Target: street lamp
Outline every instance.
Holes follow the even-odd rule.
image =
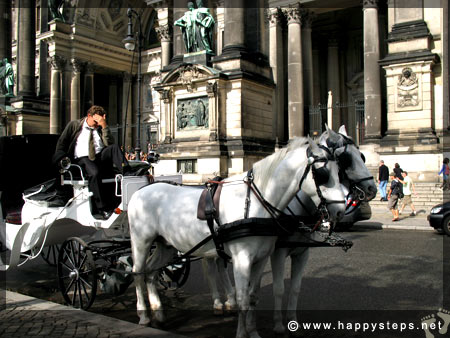
[[[141,72],[141,60],[142,42],[141,23],[141,19],[140,14],[131,8],[128,8],[127,12],[128,20],[128,27],[127,34],[126,38],[122,41],[126,49],[130,51],[134,51],[136,46],[136,42],[137,40],[138,56],[138,63],[137,84],[138,88],[137,101],[137,135],[135,151],[136,153],[136,159],[140,161],[141,143],[141,110],[140,106],[141,98],[141,81],[142,77]],[[138,30],[138,34],[136,38],[133,32],[132,21],[133,14],[137,17],[139,25]]]

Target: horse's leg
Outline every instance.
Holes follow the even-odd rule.
[[[235,311],[237,307],[235,289],[232,284],[227,270],[224,263],[223,259],[216,259],[217,268],[218,270],[219,276],[221,276],[221,280],[223,288],[224,288],[227,299],[224,305],[225,305],[225,311],[230,312]]]
[[[137,314],[140,319],[139,324],[143,325],[147,325],[151,322],[147,312],[147,307],[145,301],[144,291],[145,279],[145,275],[144,275],[146,264],[147,259],[150,252],[151,245],[153,241],[141,241],[137,238],[133,238],[133,233],[131,233],[131,243],[133,262],[133,273],[137,273],[134,276],[134,281],[136,289],[137,305]]]
[[[256,327],[256,307],[258,303],[259,298],[258,298],[261,282],[262,277],[264,269],[268,260],[268,257],[266,257],[260,261],[256,263],[252,266],[251,275],[249,294],[249,310],[247,313],[246,324],[246,328],[247,332],[251,338],[261,338],[257,332]]]
[[[303,274],[307,261],[309,257],[309,248],[306,248],[302,251],[296,251],[291,257],[291,283],[289,297],[287,307],[287,321],[297,321],[297,308],[298,298],[300,293],[301,285]]]
[[[156,243],[156,248],[150,258],[147,265],[146,270],[152,273],[146,278],[147,284],[147,289],[149,300],[150,305],[152,312],[152,318],[161,324],[164,320],[164,315],[162,305],[157,288],[157,285],[159,281],[159,270],[168,264],[172,260],[175,255],[175,248],[167,246],[161,243]]]
[[[223,305],[220,298],[220,294],[217,285],[218,272],[216,268],[216,262],[215,258],[204,258],[202,261],[203,271],[208,283],[212,295],[214,315],[223,315]]]
[[[247,336],[246,327],[245,323],[246,317],[249,307],[249,287],[251,268],[251,262],[250,258],[247,253],[242,252],[236,255],[233,255],[233,269],[235,281],[236,289],[236,298],[238,305],[239,310],[238,317],[238,325],[236,334],[236,338],[246,338]]]
[[[271,265],[273,281],[274,308],[274,327],[273,331],[279,334],[284,333],[284,327],[282,321],[282,304],[284,292],[284,275],[285,263],[288,249],[284,248],[280,248],[275,250],[271,256]]]

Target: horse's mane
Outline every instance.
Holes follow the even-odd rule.
[[[308,139],[304,137],[297,137],[292,139],[287,146],[257,162],[253,166],[253,172],[255,179],[255,183],[260,189],[264,189],[272,176],[275,170],[281,162],[285,157],[288,152],[303,146],[308,143]]]

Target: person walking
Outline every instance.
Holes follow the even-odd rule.
[[[449,180],[450,171],[449,162],[449,158],[444,158],[443,163],[441,169],[438,174],[439,175],[443,174],[443,182],[441,186],[440,185],[440,189],[444,190],[444,191],[449,189],[448,178]]]
[[[393,216],[392,222],[393,221],[399,221],[399,217],[398,204],[399,197],[402,192],[402,185],[394,172],[392,172],[388,175],[390,176],[391,184],[388,195],[388,207],[391,212],[392,212]]]
[[[386,193],[386,189],[389,178],[389,170],[387,166],[385,165],[383,160],[380,160],[379,169],[378,182],[381,196],[380,201],[388,201]]]
[[[399,210],[399,215],[401,215],[406,205],[410,206],[412,210],[410,216],[416,216],[416,211],[412,201],[412,194],[413,192],[416,197],[418,195],[417,194],[415,190],[415,186],[412,180],[408,175],[408,171],[403,171],[402,175],[403,177],[403,192],[404,196],[402,200],[402,205],[400,211]]]
[[[394,171],[395,175],[399,180],[403,180],[402,171],[403,173],[403,171],[400,166],[399,163],[395,163],[393,171]]]

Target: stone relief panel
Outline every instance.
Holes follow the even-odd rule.
[[[209,100],[207,95],[199,97],[177,100],[176,117],[177,127],[177,131],[183,131],[203,129],[209,129]]]
[[[419,83],[417,75],[411,68],[407,67],[402,69],[402,73],[398,76],[397,89],[397,108],[413,108],[418,107],[420,103],[419,96]]]

